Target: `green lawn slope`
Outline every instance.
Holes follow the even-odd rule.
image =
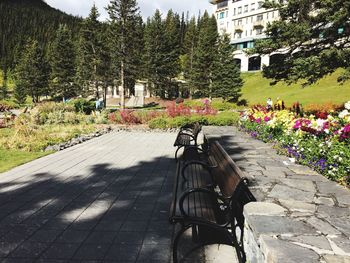
[[[261,72],[257,72],[253,73],[243,73],[242,76],[245,82],[242,91],[242,98],[247,100],[249,105],[258,104],[265,104],[268,97],[271,97],[275,103],[277,96],[284,100],[287,106],[290,107],[294,102],[298,101],[304,105],[313,104],[320,104],[330,102],[337,104],[340,104],[350,100],[350,81],[342,85],[337,84],[337,79],[340,73],[338,72],[335,73],[322,79],[317,83],[303,88],[300,83],[298,84],[293,84],[289,86],[284,83],[279,83],[276,85],[270,85],[271,80],[263,78]]]

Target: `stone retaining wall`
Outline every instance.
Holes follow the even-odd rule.
[[[350,262],[350,191],[334,182],[329,180],[307,167],[291,163],[287,157],[277,155],[272,145],[256,140],[232,127],[204,127],[204,133],[207,140],[219,140],[225,149],[241,169],[252,181],[250,188],[258,202],[248,204],[244,209],[245,223],[244,243],[247,256],[247,262],[254,263],[285,263],[291,262],[302,263],[307,262],[346,263]]]

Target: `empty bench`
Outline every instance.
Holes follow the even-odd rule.
[[[185,147],[183,161],[178,163],[174,188],[172,204],[170,210],[170,222],[174,224],[179,224],[181,228],[175,237],[173,244],[173,259],[175,263],[178,261],[178,245],[181,237],[187,230],[192,229],[192,240],[201,244],[226,244],[235,247],[239,261],[244,263],[245,259],[243,244],[243,229],[244,225],[243,206],[247,203],[256,200],[247,187],[247,181],[243,176],[243,174],[218,142],[214,142],[210,144],[208,152],[199,153],[194,151],[194,147]],[[236,229],[238,226],[240,230],[240,237],[238,241],[236,235]]]
[[[179,132],[174,143],[174,147],[178,147],[177,148],[175,155],[175,159],[178,160],[178,153],[181,148],[192,145],[197,146],[198,145],[197,140],[198,136],[201,131],[202,127],[199,123],[196,123],[192,125],[188,125],[181,127]]]

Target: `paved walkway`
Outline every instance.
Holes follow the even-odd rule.
[[[168,222],[168,210],[172,192],[175,163],[173,158],[175,134],[165,133],[156,133],[120,132],[112,133],[32,162],[0,175],[0,262],[46,262],[170,262],[173,228]]]

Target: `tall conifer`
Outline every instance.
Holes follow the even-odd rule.
[[[16,68],[17,85],[22,86],[18,88],[17,96],[17,100],[22,103],[26,98],[20,98],[20,96],[28,95],[32,97],[32,101],[35,103],[39,102],[41,96],[48,95],[49,69],[48,63],[45,58],[44,53],[42,49],[39,45],[37,41],[30,40],[27,44],[19,62]]]
[[[241,95],[240,93],[243,82],[240,76],[240,70],[239,66],[235,62],[233,54],[234,50],[233,46],[230,44],[230,40],[229,35],[225,34],[219,38],[217,50],[212,69],[212,95],[216,97],[220,97],[226,100],[231,100],[237,102]]]
[[[76,70],[76,50],[74,44],[72,40],[71,33],[66,25],[61,25],[58,30],[56,38],[53,43],[52,48],[50,53],[52,73],[51,71],[51,83],[52,93],[54,96],[58,96],[64,99],[69,98],[76,95],[76,89],[74,85],[75,76]]]
[[[214,59],[216,52],[215,52],[218,35],[217,28],[217,23],[215,17],[210,17],[206,11],[203,16],[200,20],[199,25],[198,41],[196,46],[194,50],[193,58],[193,62],[192,69],[190,75],[190,85],[195,88],[198,96],[211,96],[211,72]]]
[[[118,69],[120,74],[115,75],[119,75],[121,86],[121,108],[123,109],[125,106],[125,92],[127,85],[128,80],[135,70],[135,65],[134,48],[133,44],[135,40],[135,32],[137,29],[138,24],[140,15],[138,6],[136,0],[111,0],[107,10],[109,14],[111,26],[111,33],[110,37],[112,42],[114,45],[113,49],[117,52],[115,58],[118,58],[118,62],[119,66]]]

